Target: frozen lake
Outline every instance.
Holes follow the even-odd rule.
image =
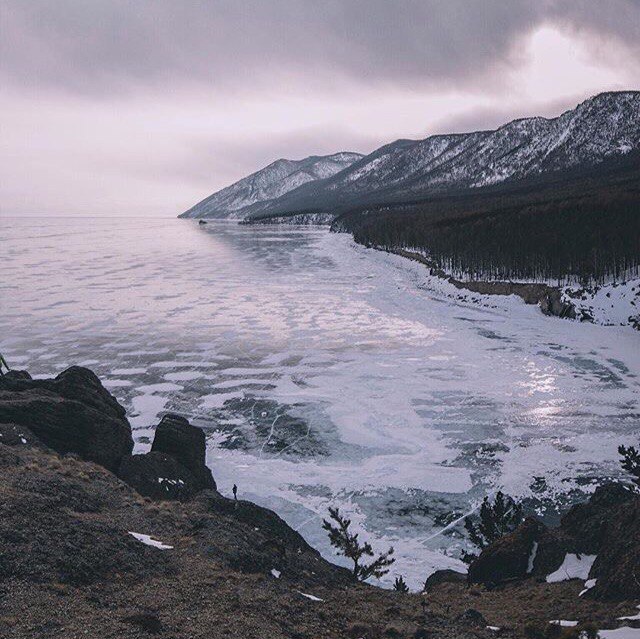
[[[227,495],[236,482],[241,496],[274,509],[329,558],[334,558],[320,523],[329,505],[341,505],[378,550],[394,544],[398,559],[389,577],[402,573],[416,587],[434,567],[459,567],[460,537],[444,527],[498,488],[527,500],[528,505],[553,521],[552,500],[570,501],[593,489],[602,478],[618,475],[617,445],[637,442],[640,435],[640,335],[630,328],[602,327],[546,317],[517,299],[465,295],[429,277],[423,266],[354,245],[349,237],[318,228],[242,226],[168,219],[1,219],[0,232],[3,260],[0,278],[0,348],[10,365],[40,375],[55,374],[74,363],[91,367],[128,410],[138,451],[147,450],[157,418],[164,410],[182,413],[208,432],[208,460],[221,491]]]

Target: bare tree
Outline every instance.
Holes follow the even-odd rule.
[[[375,560],[368,564],[363,563],[363,557],[374,557],[373,549],[368,542],[360,543],[357,533],[353,533],[348,529],[352,521],[344,517],[339,513],[339,509],[329,507],[330,520],[323,520],[323,527],[328,533],[331,544],[337,549],[338,553],[352,560],[354,564],[352,572],[354,579],[364,581],[371,577],[379,578],[389,572],[389,566],[393,564],[396,559],[391,557],[394,551],[393,546],[385,553],[378,556]]]

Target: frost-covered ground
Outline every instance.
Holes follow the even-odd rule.
[[[637,442],[640,435],[640,335],[630,327],[600,326],[546,317],[517,298],[486,297],[458,290],[428,274],[421,264],[354,245],[349,237],[314,228],[239,226],[227,223],[198,224],[175,220],[4,220],[0,232],[5,259],[0,277],[0,348],[10,364],[46,376],[74,363],[93,368],[128,410],[139,450],[146,450],[159,414],[169,409],[186,415],[209,433],[208,460],[221,491],[227,494],[236,482],[240,496],[273,508],[328,557],[334,557],[320,523],[329,505],[340,505],[378,550],[394,544],[398,560],[389,578],[401,573],[415,587],[434,567],[460,567],[458,526],[449,525],[499,487],[523,499],[552,521],[557,515],[555,505],[582,497],[604,478],[618,475],[617,444]]]
[[[576,285],[567,287],[563,290],[563,297],[574,305],[578,317],[584,317],[596,323],[609,326],[631,325],[640,331],[640,278],[630,278],[624,281],[589,287],[584,288]]]

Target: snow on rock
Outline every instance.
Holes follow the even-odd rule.
[[[562,564],[557,570],[546,577],[547,583],[554,583],[574,579],[588,579],[589,573],[597,555],[579,555],[567,553]]]
[[[569,620],[553,620],[548,623],[558,625],[562,627],[573,627],[577,626],[578,622],[579,621]]]
[[[601,325],[630,325],[640,328],[640,279],[636,278],[620,282],[588,287],[570,286],[563,289],[563,300],[573,304],[578,318],[588,320]]]
[[[623,616],[618,618],[618,620],[627,620],[631,621],[632,620],[637,621],[635,620],[640,621],[640,613],[638,613],[638,614],[630,616]],[[640,606],[637,606],[638,609],[640,609]]]
[[[585,586],[583,590],[579,593],[579,597],[583,596],[583,595],[596,585],[597,581],[597,579],[590,579],[586,581],[585,580],[584,586]]]
[[[300,595],[313,601],[321,602],[325,600],[310,594],[304,593],[300,591],[298,591]]]
[[[328,178],[343,170],[362,157],[360,153],[342,152],[326,156],[312,156],[299,160],[280,159],[258,171],[211,195],[184,213],[179,217],[194,218],[209,217],[238,219],[244,217],[242,210],[250,206],[277,198],[302,185],[316,180]]]
[[[160,549],[160,550],[173,549],[173,546],[165,544],[159,541],[154,539],[150,536],[145,534],[129,531],[130,536],[131,535],[143,544]]]
[[[535,559],[537,554],[538,547],[539,545],[537,541],[533,541],[531,551],[528,560],[527,570],[527,574],[533,573]]]

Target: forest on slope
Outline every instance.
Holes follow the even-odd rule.
[[[581,171],[557,173],[498,187],[461,191],[417,201],[356,208],[340,215],[333,223],[332,230],[351,232],[356,242],[389,250],[406,249],[425,253],[438,266],[454,276],[482,280],[524,280],[570,282],[595,285],[640,276],[640,152],[633,153]]]

